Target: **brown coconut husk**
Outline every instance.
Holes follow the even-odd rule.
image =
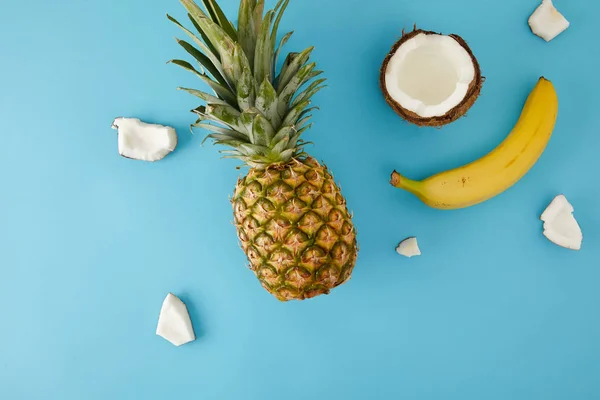
[[[475,70],[475,77],[470,85],[466,95],[462,101],[457,106],[450,110],[443,116],[427,118],[420,117],[415,113],[404,108],[393,99],[387,90],[385,77],[387,68],[391,59],[398,49],[407,41],[419,34],[436,35],[440,35],[439,33],[417,29],[415,25],[414,31],[408,33],[402,32],[402,37],[399,41],[395,43],[390,52],[385,59],[382,66],[380,74],[380,85],[387,102],[395,112],[408,122],[421,126],[436,127],[440,127],[451,123],[464,116],[476,101],[480,94],[483,83],[486,79],[482,77],[480,66],[472,51],[464,40],[459,36],[454,34],[448,35],[457,41],[467,52],[471,57]]]

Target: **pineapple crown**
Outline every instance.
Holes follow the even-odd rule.
[[[264,0],[241,0],[237,28],[229,21],[215,0],[201,0],[206,12],[192,0],[180,0],[200,37],[186,28],[170,15],[166,16],[189,36],[196,46],[182,40],[176,40],[200,65],[199,71],[186,61],[176,59],[171,62],[195,74],[213,90],[213,94],[189,88],[178,88],[204,100],[206,104],[191,111],[199,117],[191,128],[202,128],[211,132],[205,140],[210,138],[217,144],[232,148],[221,151],[225,158],[235,158],[254,168],[263,169],[270,165],[284,164],[304,153],[302,149],[308,143],[299,138],[310,126],[311,111],[318,107],[310,107],[311,97],[324,87],[325,79],[314,79],[323,72],[316,70],[316,63],[308,63],[313,47],[298,53],[289,53],[277,75],[276,68],[278,56],[293,32],[286,33],[277,44],[277,32],[283,14],[290,0],[279,0],[275,8],[264,13]]]

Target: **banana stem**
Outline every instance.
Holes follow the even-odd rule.
[[[395,187],[405,190],[416,195],[420,193],[421,182],[411,180],[402,176],[398,172],[394,171],[392,174],[390,183]]]

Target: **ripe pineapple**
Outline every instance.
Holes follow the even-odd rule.
[[[181,88],[205,101],[208,105],[192,110],[199,118],[191,127],[206,129],[212,133],[206,137],[231,148],[223,151],[225,157],[241,159],[251,170],[238,182],[232,201],[235,221],[241,246],[247,255],[251,268],[265,288],[281,301],[300,300],[326,294],[349,279],[357,258],[356,234],[345,200],[328,169],[306,154],[302,148],[307,144],[300,137],[309,127],[311,97],[320,90],[325,79],[314,79],[323,72],[315,69],[316,63],[308,63],[312,48],[288,55],[280,71],[276,74],[277,55],[293,33],[285,34],[276,48],[277,29],[290,0],[280,0],[274,9],[264,13],[264,0],[241,0],[237,29],[232,25],[214,0],[202,0],[206,12],[191,0],[181,0],[200,38],[169,16],[195,43],[196,47],[182,40],[177,41],[201,66],[199,71],[186,61],[176,60],[172,62],[194,73],[212,89],[214,94],[186,88]]]

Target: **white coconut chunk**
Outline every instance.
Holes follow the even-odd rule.
[[[423,118],[427,118],[444,116],[451,110],[460,104],[466,96],[470,86],[476,76],[476,70],[471,56],[464,47],[451,36],[420,33],[400,46],[389,62],[386,71],[386,88],[390,97],[404,108]]]
[[[149,124],[135,118],[116,118],[112,125],[112,128],[118,130],[118,148],[121,156],[132,159],[152,162],[160,160],[176,149],[178,141],[176,130],[171,127],[155,124]]]
[[[554,7],[552,0],[543,0],[542,3],[535,11],[529,19],[529,24],[533,33],[538,36],[549,42],[561,33],[567,29],[570,25],[569,21]]]
[[[541,216],[541,219],[544,223],[544,234],[550,241],[559,246],[573,250],[580,250],[582,245],[583,237],[581,229],[573,214],[574,208],[568,201],[564,195],[558,195],[551,203]]]
[[[410,258],[417,256],[421,256],[421,252],[418,243],[417,238],[411,237],[401,242],[396,249],[397,253],[403,256]]]
[[[195,336],[190,317],[186,305],[177,297],[173,294],[169,293],[163,303],[159,318],[156,334],[162,337],[176,346],[180,346],[195,340]]]

